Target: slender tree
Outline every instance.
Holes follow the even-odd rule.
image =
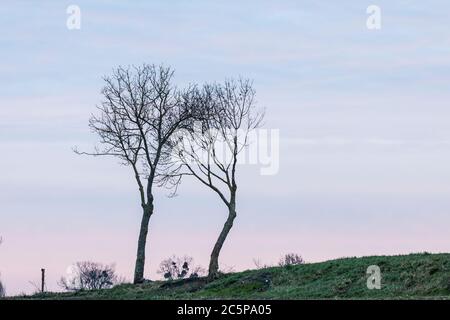
[[[171,137],[191,116],[190,104],[183,98],[189,95],[190,88],[183,91],[177,89],[172,82],[173,74],[172,68],[145,64],[137,67],[117,68],[111,75],[104,78],[105,85],[102,90],[103,101],[98,108],[98,115],[92,115],[89,123],[90,127],[100,138],[100,145],[96,147],[93,153],[75,151],[80,154],[87,154],[95,156],[110,156],[117,157],[121,164],[131,167],[134,178],[137,184],[142,210],[142,218],[140,226],[134,275],[134,283],[141,283],[144,279],[145,253],[149,222],[154,210],[154,186],[172,186],[178,184],[179,178],[167,179],[167,172],[171,172],[172,160],[170,156],[172,147]]]
[[[181,164],[177,175],[191,175],[218,195],[227,208],[228,215],[211,253],[208,274],[210,280],[217,277],[219,269],[219,254],[236,217],[237,175],[236,175],[238,156],[249,143],[249,135],[251,131],[259,127],[263,118],[264,113],[256,108],[255,97],[255,91],[250,80],[241,79],[226,81],[222,84],[207,84],[190,95],[191,104],[196,106],[197,110],[201,110],[202,117],[195,118],[197,126],[194,125],[179,138],[180,143],[176,145],[176,155]]]

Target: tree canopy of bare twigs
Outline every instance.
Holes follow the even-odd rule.
[[[117,276],[113,265],[105,265],[98,263],[87,261],[82,262],[77,262],[71,269],[71,274],[65,277],[62,277],[58,283],[62,288],[68,291],[95,290],[107,289],[123,281]]]
[[[192,112],[188,97],[192,88],[180,90],[173,84],[173,70],[168,67],[145,64],[137,67],[117,68],[111,75],[104,78],[105,84],[102,91],[103,100],[96,115],[92,115],[89,123],[90,127],[98,136],[101,144],[92,153],[75,151],[80,154],[87,154],[95,156],[112,156],[118,158],[122,164],[130,167],[138,188],[141,206],[143,211],[138,243],[134,277],[134,283],[140,283],[144,280],[145,250],[149,221],[154,209],[153,186],[177,187],[180,177],[166,174],[172,171],[173,163],[170,155],[173,148],[170,137],[190,119]]]
[[[206,84],[191,95],[192,104],[197,106],[197,110],[202,110],[203,119],[197,121],[197,127],[192,127],[180,137],[181,142],[176,145],[176,155],[181,164],[179,168],[180,174],[191,175],[218,195],[228,210],[228,217],[212,251],[208,272],[208,276],[211,280],[217,276],[219,268],[218,259],[220,251],[236,217],[237,173],[238,155],[248,146],[250,133],[261,125],[264,113],[256,107],[255,94],[251,81],[244,79],[226,81],[222,84]]]

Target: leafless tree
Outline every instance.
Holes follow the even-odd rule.
[[[236,173],[239,154],[249,145],[249,133],[260,126],[264,113],[256,108],[255,93],[251,81],[244,79],[226,81],[222,84],[206,84],[189,98],[193,105],[197,106],[197,110],[202,110],[203,119],[199,123],[199,128],[192,128],[186,131],[180,138],[181,142],[176,145],[176,155],[181,163],[179,173],[193,176],[204,185],[216,193],[228,209],[228,216],[211,253],[208,275],[209,280],[217,277],[219,268],[219,255],[225,240],[233,225],[236,215],[237,178]]]
[[[93,290],[97,290],[111,288],[112,286],[122,282],[121,278],[117,276],[113,265],[105,265],[98,263],[88,261],[76,263],[71,272],[71,274],[66,277],[62,277],[58,283],[62,288],[68,291]]]
[[[144,64],[138,67],[117,68],[110,77],[104,77],[105,85],[102,91],[103,100],[98,109],[98,115],[93,115],[90,120],[90,127],[99,137],[101,146],[96,148],[94,152],[90,153],[75,151],[80,154],[89,154],[95,156],[113,156],[118,158],[122,164],[131,167],[139,192],[141,206],[143,211],[139,234],[134,276],[134,283],[144,282],[145,252],[149,221],[154,211],[154,200],[153,189],[154,185],[172,187],[177,185],[180,177],[166,174],[172,170],[172,164],[170,154],[172,147],[170,137],[191,117],[191,111],[189,103],[184,97],[188,96],[189,88],[183,91],[177,89],[172,82],[174,73],[171,68]]]

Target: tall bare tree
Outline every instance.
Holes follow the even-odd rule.
[[[155,185],[162,186],[173,186],[179,182],[179,178],[167,179],[167,172],[171,171],[172,163],[170,155],[172,146],[170,137],[191,117],[191,110],[188,102],[184,97],[189,95],[189,88],[183,91],[177,89],[172,82],[174,71],[168,67],[143,64],[137,67],[117,68],[111,75],[104,78],[105,84],[102,91],[103,100],[98,109],[98,114],[92,116],[89,123],[90,127],[100,138],[100,145],[91,153],[75,151],[80,154],[87,154],[95,156],[113,156],[119,158],[121,164],[131,167],[138,188],[142,213],[134,275],[134,283],[141,283],[144,279],[145,253],[149,222],[154,210],[154,198],[153,189]]]
[[[191,175],[218,195],[227,208],[228,212],[227,218],[211,253],[208,274],[209,279],[217,278],[219,267],[219,255],[223,245],[232,227],[237,214],[236,208],[237,180],[236,172],[239,154],[244,150],[249,143],[249,133],[260,126],[264,113],[256,108],[255,93],[251,81],[244,79],[226,81],[222,84],[207,84],[190,96],[191,103],[196,106],[198,110],[202,110],[203,119],[197,118],[199,127],[191,127],[179,138],[181,142],[176,145],[176,155],[181,164],[177,173],[181,175]]]

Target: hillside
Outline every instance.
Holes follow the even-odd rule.
[[[435,299],[450,299],[450,254],[431,254],[425,253],[396,256],[376,256],[357,258],[346,258],[317,263],[306,264],[294,266],[278,267],[227,274],[213,282],[207,283],[202,279],[166,282],[157,281],[141,285],[126,284],[117,286],[112,289],[97,291],[38,295],[21,298],[48,299],[214,299],[219,298],[232,299],[384,299],[388,298],[403,299],[420,298]],[[369,265],[377,265],[381,268],[382,276],[382,288],[378,290],[368,290],[366,286],[367,277],[366,270]]]

